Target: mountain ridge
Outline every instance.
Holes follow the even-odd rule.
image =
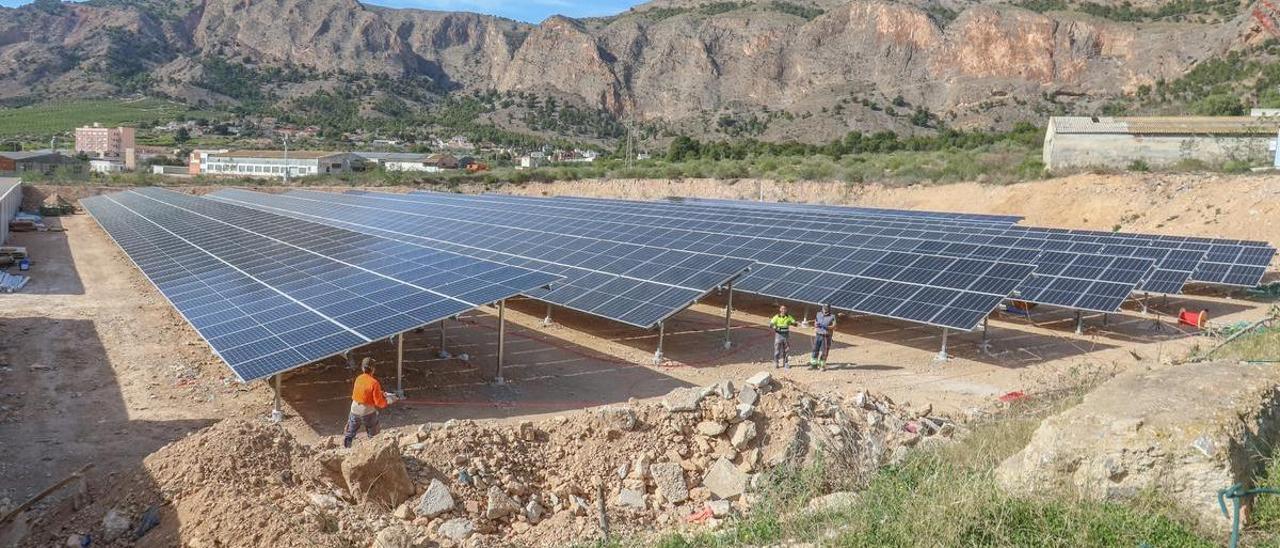
[[[143,0],[96,0],[79,4],[42,0],[17,8],[0,8],[0,76],[0,100],[16,105],[33,98],[109,96],[128,92],[164,96],[195,104],[238,105],[245,100],[208,84],[210,60],[247,70],[298,71],[300,81],[266,81],[258,85],[278,102],[319,87],[333,89],[335,74],[349,74],[424,83],[419,88],[434,95],[487,92],[534,94],[677,133],[712,135],[751,129],[751,136],[769,140],[827,140],[854,129],[903,129],[938,127],[1001,127],[1058,113],[1096,111],[1108,102],[1179,77],[1197,64],[1269,38],[1247,12],[1206,21],[1203,13],[1183,21],[1127,22],[1067,11],[1034,11],[1005,3],[914,3],[879,0],[804,2],[763,1],[650,3],[611,17],[581,19],[553,16],[536,25],[474,13],[369,6],[353,0],[192,0],[182,4]],[[399,97],[411,103],[429,102],[425,95]]]

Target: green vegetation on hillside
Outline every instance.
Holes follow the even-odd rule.
[[[1013,5],[1038,12],[1063,11],[1074,11],[1114,21],[1131,22],[1166,20],[1178,20],[1195,15],[1205,15],[1220,19],[1227,19],[1234,16],[1239,9],[1239,2],[1235,0],[1172,0],[1151,8],[1136,7],[1127,0],[1119,3],[1098,3],[1086,1],[1058,0],[1020,0]]]
[[[126,125],[173,120],[183,116],[194,117],[214,117],[217,113],[192,110],[186,106],[168,101],[153,99],[125,100],[104,99],[60,102],[10,109],[0,109],[0,138],[29,137],[46,139],[51,135],[69,132],[75,128],[97,122],[106,125]]]

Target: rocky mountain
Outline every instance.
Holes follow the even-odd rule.
[[[1094,112],[1110,100],[1183,75],[1195,65],[1271,37],[1263,22],[1243,7],[1214,0],[1118,7],[1054,0],[1029,0],[1020,4],[965,0],[756,0],[737,2],[661,0],[609,18],[578,20],[556,16],[534,25],[484,15],[376,7],[349,0],[92,0],[79,4],[43,0],[18,8],[0,8],[0,100],[17,105],[50,98],[142,93],[213,104],[235,104],[257,96],[277,101],[350,82],[353,75],[411,84],[378,86],[378,92],[421,103],[449,93],[488,91],[533,94],[674,132],[740,134],[767,139],[825,140],[855,129],[928,127],[942,121],[954,127],[1001,126],[1058,112]]]

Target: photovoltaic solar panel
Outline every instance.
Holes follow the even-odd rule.
[[[472,309],[478,304],[499,300],[554,281],[556,277],[443,252],[409,252],[381,239],[159,189],[145,189],[81,200],[85,208],[137,266],[243,381],[263,378]]]
[[[801,232],[785,227],[758,227],[746,222],[707,222],[701,218],[659,217],[632,203],[589,205],[589,200],[579,198],[564,204],[557,198],[521,198],[494,196],[465,196],[435,193],[417,193],[392,199],[443,203],[455,208],[468,208],[480,215],[511,215],[502,209],[518,205],[520,214],[587,217],[607,212],[609,221],[652,227],[675,227],[702,234],[663,244],[673,247],[707,249],[746,256],[762,263],[860,275],[874,278],[930,284],[931,269],[919,265],[909,266],[895,262],[894,258],[931,254],[935,263],[946,257],[1036,266],[1034,283],[1015,289],[1014,294],[1032,302],[1110,312],[1118,309],[1130,293],[1154,267],[1151,259],[1087,255],[1075,252],[959,243],[905,236],[907,229],[886,229],[880,237],[835,233],[841,238],[822,240],[820,232]],[[997,294],[1007,281],[1003,278],[942,271],[945,278],[977,285],[959,288]],[[803,301],[798,294],[785,294],[782,289],[800,289],[793,283],[757,287],[751,280],[762,274],[753,271],[738,285],[770,296]],[[860,266],[854,256],[884,263]],[[812,287],[804,295],[821,293],[822,288]],[[1127,291],[1116,290],[1123,284]],[[1090,266],[1090,261],[1104,264]]]
[[[1022,216],[980,214],[863,207],[827,204],[752,201],[687,197],[669,197],[667,201],[680,204],[727,207],[742,209],[767,209],[833,215],[868,216],[976,223],[1003,226],[1010,226],[1022,220]]]
[[[413,212],[450,221],[483,217],[505,225],[526,228],[546,228],[623,243],[642,242],[669,249],[698,249],[710,254],[751,259],[764,266],[745,276],[734,287],[740,290],[789,300],[822,304],[853,281],[868,278],[891,282],[863,297],[890,297],[875,292],[922,287],[941,277],[965,282],[962,286],[939,288],[951,294],[952,301],[969,303],[963,296],[973,293],[1007,296],[1031,271],[1032,266],[878,250],[869,250],[729,234],[719,234],[678,227],[677,219],[668,226],[627,224],[615,215],[603,215],[588,206],[551,214],[529,204],[492,202],[471,203],[451,195],[410,195],[365,194],[335,198],[303,192],[293,193],[348,203],[361,203],[391,212]],[[984,311],[951,308],[951,302],[930,308],[930,313],[905,307],[886,310],[889,300],[862,300],[850,303],[847,309],[917,322],[967,330],[973,328],[996,304]],[[832,262],[827,272],[796,265],[799,261],[819,256]],[[960,277],[956,269],[980,266],[969,278]],[[873,310],[856,308],[863,302],[877,305]],[[778,279],[768,278],[770,272],[784,272]]]
[[[830,217],[820,222],[806,216],[781,214],[771,211],[752,211],[750,215],[717,213],[701,208],[696,215],[697,223],[707,229],[747,233],[767,232],[801,239],[883,249],[892,249],[996,260],[1038,263],[1037,253],[1048,251],[1062,251],[1087,255],[1103,255],[1151,259],[1155,266],[1146,279],[1134,288],[1150,292],[1177,293],[1205,254],[1212,246],[1202,243],[1170,244],[1179,239],[1171,237],[1148,244],[1149,238],[1116,238],[1112,233],[1087,233],[1080,231],[1018,227],[996,228],[977,226],[942,227],[872,219],[850,222],[833,221]],[[682,218],[687,211],[676,205],[661,203],[646,206],[644,202],[602,200],[591,208],[617,216],[649,218],[649,222],[667,222],[665,218]],[[551,199],[501,195],[485,195],[494,200],[533,204],[559,202],[560,207],[582,207],[592,203],[594,198],[559,197]],[[1237,279],[1262,272],[1242,268],[1237,271]],[[1056,292],[1040,298],[1064,298],[1065,294]],[[1224,278],[1229,269],[1219,269],[1219,278]],[[1096,281],[1119,283],[1118,279],[1101,279]],[[1043,302],[1049,304],[1069,306],[1067,302]]]
[[[752,263],[748,260],[718,257],[556,233],[540,226],[538,230],[498,226],[463,216],[422,215],[410,211],[394,214],[389,209],[342,199],[341,195],[307,192],[272,195],[226,189],[210,195],[215,199],[244,205],[292,217],[322,222],[411,244],[427,245],[497,262],[560,274],[566,278],[551,291],[528,291],[526,295],[576,310],[648,329],[742,274]]]

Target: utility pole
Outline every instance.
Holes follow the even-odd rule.
[[[284,182],[287,187],[290,181],[290,170],[288,151],[288,140],[287,136],[282,138],[284,146]]]

